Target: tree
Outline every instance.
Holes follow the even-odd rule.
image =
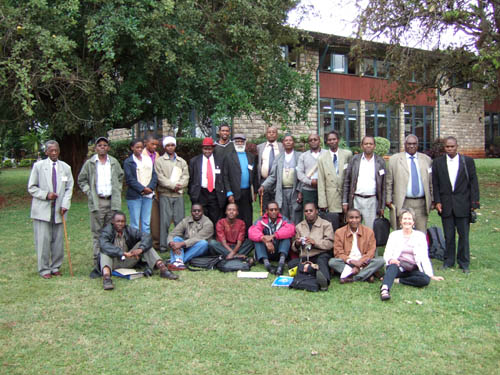
[[[308,73],[290,68],[281,55],[280,45],[298,43],[299,31],[283,26],[288,11],[297,5],[297,0],[274,1],[270,0],[226,0],[36,0],[8,1],[0,3],[0,119],[3,130],[15,127],[25,130],[34,122],[47,125],[50,138],[54,137],[61,143],[61,158],[69,162],[76,174],[85,160],[88,140],[114,127],[129,127],[140,120],[149,120],[156,116],[184,126],[192,109],[196,109],[202,118],[220,119],[247,114],[259,114],[267,120],[303,121],[312,102],[311,93],[313,82]]]
[[[489,98],[496,98],[500,93],[500,5],[499,1],[471,0],[369,0],[367,6],[363,8],[363,1],[356,1],[361,10],[358,20],[358,40],[353,53],[359,56],[366,46],[361,37],[366,40],[383,40],[389,43],[385,51],[386,60],[390,65],[390,79],[397,81],[400,86],[397,95],[404,96],[423,89],[436,88],[442,95],[453,88],[471,84]],[[431,51],[411,49],[410,45],[426,47]],[[415,78],[416,83],[409,83],[411,78]]]

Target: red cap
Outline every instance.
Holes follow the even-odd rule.
[[[203,139],[202,146],[210,146],[214,147],[215,146],[214,143],[213,139],[209,137],[207,137]]]

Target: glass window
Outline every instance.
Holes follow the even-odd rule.
[[[414,106],[405,106],[405,110],[404,114],[405,118],[405,137],[410,134],[415,134],[419,139],[419,150],[423,151],[429,149],[433,140],[434,128],[434,107]]]
[[[388,68],[386,63],[384,62],[386,61],[378,60],[376,62],[376,76],[380,78],[386,78],[388,75]]]
[[[365,117],[366,131],[366,135],[382,137],[388,139],[391,143],[390,152],[399,152],[399,111],[397,108],[384,103],[366,103]]]
[[[377,103],[377,112],[376,117],[377,119],[375,132],[376,136],[381,137],[388,138],[387,135],[388,135],[387,128],[387,108],[386,104],[379,103],[378,105]]]
[[[347,126],[348,128],[346,133],[350,136],[346,137],[346,141],[349,140],[348,144],[350,147],[359,145],[360,138],[359,125],[359,102],[349,101],[348,104],[348,117]]]
[[[346,63],[346,57],[345,55],[337,54],[333,54],[332,57],[333,72],[340,73],[345,73],[346,71]]]
[[[373,136],[375,136],[375,103],[366,103],[365,108],[365,121],[366,135]]]
[[[341,138],[345,140],[348,147],[351,147],[359,144],[359,102],[333,99],[328,99],[322,98],[320,101],[320,121],[321,127],[320,132],[324,135],[333,130],[338,131]]]
[[[328,52],[325,56],[321,66],[321,70],[324,71],[330,72],[331,70],[331,54],[329,53]]]
[[[365,76],[374,77],[375,75],[375,60],[366,58],[364,60],[363,58],[362,69],[363,73]]]

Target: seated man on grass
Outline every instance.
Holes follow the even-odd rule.
[[[142,232],[126,224],[126,215],[122,212],[118,211],[113,214],[111,223],[104,227],[101,232],[99,237],[100,255],[100,267],[103,279],[103,286],[104,290],[113,290],[114,286],[111,279],[111,271],[118,268],[132,268],[141,260],[147,263],[151,269],[158,268],[160,271],[160,277],[173,280],[178,279],[178,276],[169,271],[166,266],[157,253],[152,247],[152,239],[150,233]]]
[[[191,215],[183,219],[170,233],[168,237],[168,243],[171,248],[170,257],[170,262],[168,266],[168,270],[186,270],[185,264],[193,258],[205,255],[208,251],[208,240],[213,237],[214,229],[213,223],[203,213],[203,208],[201,204],[193,204],[191,210]]]
[[[254,242],[255,250],[257,261],[262,262],[268,272],[278,275],[282,275],[285,261],[290,249],[291,240],[295,234],[295,226],[286,218],[281,215],[279,207],[275,201],[272,201],[267,204],[266,213],[253,224],[249,229],[248,238]],[[279,260],[278,267],[276,268],[270,264],[269,259],[274,260]]]
[[[319,217],[317,207],[314,202],[309,202],[304,205],[304,210],[305,220],[301,221],[296,227],[296,235],[292,247],[295,251],[300,252],[300,256],[301,262],[311,262],[317,265],[316,278],[320,291],[327,291],[330,283],[330,271],[328,266],[328,262],[332,255],[334,235],[332,224],[328,221]]]
[[[253,244],[249,239],[245,239],[246,235],[246,226],[243,220],[237,218],[238,214],[238,207],[236,203],[229,203],[226,208],[226,217],[219,220],[216,225],[216,240],[209,240],[209,246],[210,252],[217,255],[225,256],[226,259],[239,258],[245,258],[253,250]]]
[[[335,233],[334,244],[334,258],[329,260],[329,266],[336,272],[340,274],[340,284],[356,281],[366,281],[373,282],[374,278],[373,274],[384,266],[384,259],[381,257],[375,257],[376,245],[376,240],[373,230],[366,226],[361,224],[361,212],[357,209],[349,209],[346,216],[348,225],[338,229]]]

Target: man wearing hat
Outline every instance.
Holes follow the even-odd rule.
[[[90,218],[91,230],[93,238],[93,252],[94,266],[96,266],[100,252],[99,238],[102,228],[111,222],[114,212],[121,210],[121,201],[122,183],[124,174],[122,169],[118,160],[108,154],[109,148],[109,140],[105,137],[98,137],[95,142],[95,152],[97,153],[85,162],[79,174],[77,181],[80,188],[88,197],[88,203],[90,214]],[[93,272],[91,275],[97,277],[100,275]]]
[[[188,191],[192,204],[198,203],[202,205],[206,216],[211,220],[214,226],[221,217],[226,200],[222,175],[223,162],[222,155],[216,155],[213,153],[215,145],[212,138],[206,136],[202,143],[202,154],[192,158],[189,163],[189,184]]]
[[[252,225],[253,213],[252,204],[255,199],[258,186],[258,174],[255,155],[245,151],[246,143],[246,137],[242,134],[237,134],[233,137],[234,149],[226,154],[223,165],[224,186],[229,203],[236,203],[239,208],[239,218],[243,220],[248,228]]]
[[[168,235],[170,225],[173,219],[174,227],[183,220],[184,216],[184,209],[183,190],[188,186],[189,178],[188,166],[185,160],[180,157],[175,153],[176,145],[176,138],[168,136],[163,139],[163,145],[165,152],[162,156],[158,158],[154,165],[158,180],[157,188],[160,201],[160,252],[166,252],[168,247]]]

